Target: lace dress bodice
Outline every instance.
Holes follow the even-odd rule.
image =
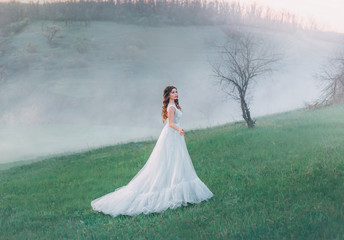
[[[180,122],[182,115],[182,111],[181,111],[174,105],[170,105],[169,107],[168,105],[167,111],[167,113],[170,107],[174,107],[176,110],[176,112],[175,112],[173,121],[175,125],[180,126]],[[169,122],[168,116],[166,120],[166,125],[168,125],[168,120]]]

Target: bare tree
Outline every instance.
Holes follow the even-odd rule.
[[[321,81],[323,85],[321,95],[317,101],[317,105],[324,106],[333,104],[344,101],[344,51],[340,52],[334,57],[328,60],[328,63],[322,67],[320,75],[317,76]]]
[[[255,124],[255,120],[252,120],[248,101],[249,91],[256,79],[274,70],[275,64],[281,59],[281,55],[277,53],[260,38],[256,37],[249,33],[238,33],[234,34],[229,32],[227,35],[226,42],[220,45],[216,45],[218,52],[218,56],[215,62],[210,62],[213,71],[222,88],[223,91],[236,101],[240,103],[243,117],[247,124],[248,128],[253,128]]]
[[[58,31],[61,30],[60,26],[54,24],[52,25],[46,26],[46,30],[44,32],[44,23],[42,23],[41,28],[43,35],[46,36],[47,39],[49,44],[52,45],[52,41]]]

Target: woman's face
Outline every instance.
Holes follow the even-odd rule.
[[[178,93],[177,89],[173,88],[171,92],[170,93],[170,97],[169,95],[170,99],[174,100],[177,99],[178,99]]]

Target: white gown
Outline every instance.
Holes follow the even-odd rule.
[[[142,213],[147,214],[155,212],[161,212],[169,208],[174,209],[182,205],[185,206],[189,203],[200,203],[201,201],[209,199],[214,195],[201,180],[197,176],[186,146],[184,135],[181,136],[178,131],[168,126],[168,120],[167,118],[165,124],[153,150],[149,158],[143,167],[129,183],[125,186],[117,188],[114,192],[109,193],[92,201],[91,204],[93,210],[114,216],[121,215],[128,215],[133,216]],[[180,127],[180,121],[182,113],[174,104],[168,107],[174,107],[176,110],[174,117],[174,124]]]

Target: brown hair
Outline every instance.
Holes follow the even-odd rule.
[[[163,99],[162,104],[163,102],[162,111],[162,120],[164,124],[168,116],[167,115],[167,107],[169,103],[170,99],[169,96],[172,90],[175,89],[177,90],[178,89],[174,86],[168,86],[164,88],[163,97]],[[178,99],[175,99],[175,104],[178,109],[181,110],[181,106],[180,108]]]

